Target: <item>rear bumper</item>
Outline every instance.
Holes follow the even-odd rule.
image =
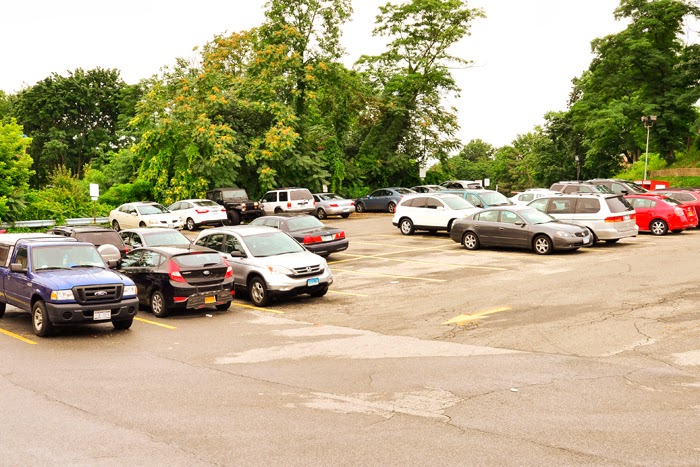
[[[341,240],[337,240],[333,241],[314,244],[304,245],[308,250],[316,254],[323,255],[327,255],[336,252],[347,250],[350,242],[346,239]]]

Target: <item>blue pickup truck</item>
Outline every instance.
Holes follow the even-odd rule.
[[[108,268],[94,244],[79,242],[74,239],[41,234],[0,234],[0,318],[4,315],[7,304],[32,313],[33,328],[36,335],[43,337],[53,334],[57,326],[111,322],[116,329],[129,329],[138,310],[138,302],[135,283],[127,277]]]

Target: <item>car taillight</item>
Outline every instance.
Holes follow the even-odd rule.
[[[332,203],[328,206],[336,208],[338,207],[338,204],[336,203]]]
[[[199,214],[204,214],[209,212],[209,210],[207,209],[195,209],[195,212]]]
[[[310,244],[315,243],[322,242],[322,240],[321,236],[316,236],[306,235],[303,240],[304,245],[305,244]]]
[[[180,282],[185,283],[186,281],[183,277],[180,272],[180,268],[179,267],[174,261],[170,260],[168,268],[169,266],[168,274],[171,280],[175,281],[176,282]]]
[[[607,217],[605,220],[605,222],[621,222],[625,221],[624,216],[613,216],[611,217]],[[630,219],[632,218],[630,214]]]
[[[342,231],[335,234],[335,238],[336,240],[340,239],[344,239],[345,238],[345,234],[344,231]]]
[[[355,204],[353,200],[350,204],[352,206],[356,205]]]
[[[225,278],[230,278],[233,274],[232,266],[224,259],[224,263],[226,264],[227,268],[225,275]]]
[[[291,208],[292,207],[292,203],[291,202],[287,202],[287,208]]]

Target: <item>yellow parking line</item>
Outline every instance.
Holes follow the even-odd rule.
[[[382,246],[389,247],[404,250],[413,250],[416,248],[415,247],[396,245],[398,244],[390,244],[375,242],[370,242],[352,241],[353,245],[361,245]]]
[[[28,344],[32,344],[35,345],[38,343],[14,333],[0,328],[0,333],[4,334],[8,336],[19,340]]]
[[[330,293],[337,294],[353,296],[363,297],[367,297],[370,295],[364,294],[354,293],[337,291],[333,290],[329,290],[328,292]]]
[[[334,268],[333,271],[336,272],[344,272],[350,274],[367,275],[381,277],[387,277],[399,279],[403,279],[423,281],[434,282],[447,282],[446,280],[426,278],[419,277],[405,276],[390,274],[373,273],[363,272],[348,270]]]
[[[266,312],[278,314],[285,314],[285,312],[281,311],[275,310],[268,308],[259,307],[237,303],[233,303],[234,306],[247,308],[261,311]]]
[[[141,318],[135,317],[135,320],[140,322],[157,326],[172,330],[177,329],[176,327],[164,324],[149,320]]]
[[[488,315],[501,312],[510,310],[512,307],[501,307],[470,314],[462,314],[443,323],[443,325],[454,324],[461,325],[466,322],[476,320]]]

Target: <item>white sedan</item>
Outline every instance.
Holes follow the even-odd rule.
[[[450,231],[454,222],[481,210],[461,197],[451,193],[431,192],[404,196],[396,207],[392,223],[405,235],[411,235],[417,230],[437,231],[442,230]]]
[[[157,203],[151,202],[135,202],[122,205],[111,211],[109,215],[109,221],[114,230],[120,231],[122,228],[153,227],[182,228],[183,224],[178,215],[171,212],[163,206]]]
[[[170,211],[178,215],[186,229],[191,230],[203,225],[215,225],[219,226],[224,225],[227,220],[227,215],[226,208],[211,200],[203,199],[189,199],[176,202],[168,207]]]

